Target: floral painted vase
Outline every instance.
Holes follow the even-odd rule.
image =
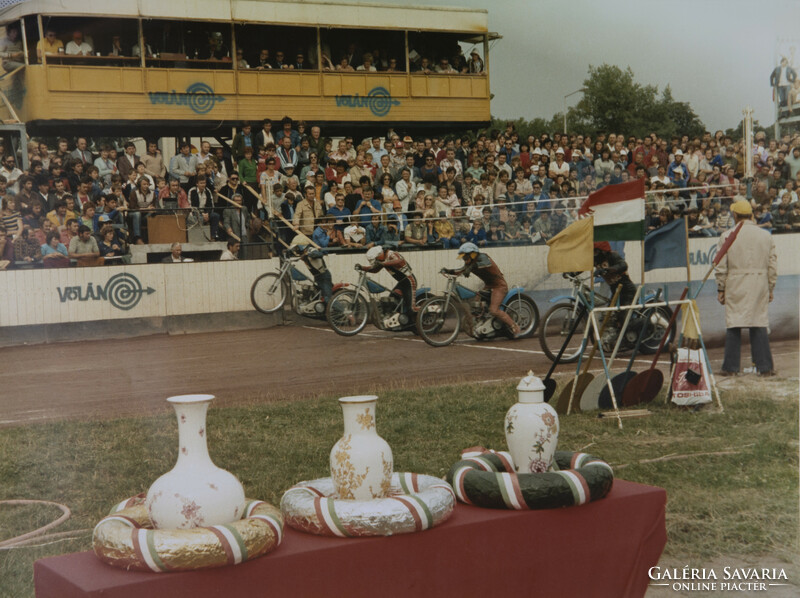
[[[178,459],[173,469],[156,480],[147,492],[146,504],[153,527],[159,529],[186,529],[231,523],[242,518],[245,501],[244,489],[238,479],[232,474],[216,466],[208,454],[206,431],[206,415],[209,404],[214,399],[214,395],[184,395],[166,399],[174,407],[178,421],[179,441]]]
[[[555,410],[544,401],[544,386],[541,380],[530,372],[521,381],[517,388],[518,392],[518,402],[509,409],[505,418],[505,434],[509,451],[512,457],[517,473],[542,473],[551,469],[559,433],[559,421]]]
[[[378,396],[353,396],[338,399],[343,412],[344,426],[344,435],[334,446],[330,455],[331,476],[339,499],[368,500],[386,497],[390,488],[393,469],[393,458],[391,449],[386,441],[379,436],[376,431],[375,408]]]

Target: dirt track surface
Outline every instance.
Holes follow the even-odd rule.
[[[167,410],[165,398],[178,394],[205,393],[217,395],[218,406],[291,399],[301,399],[322,394],[351,395],[395,387],[427,386],[456,382],[520,378],[529,370],[543,378],[550,366],[535,337],[516,341],[502,340],[479,343],[462,335],[458,343],[445,348],[432,348],[411,333],[389,334],[370,327],[357,337],[345,338],[337,335],[321,322],[302,319],[290,325],[261,330],[180,335],[161,335],[129,339],[0,348],[0,388],[4,389],[0,407],[0,427],[65,418],[87,419],[149,414]],[[776,367],[782,377],[798,377],[797,340],[772,343]],[[714,372],[718,370],[722,355],[721,347],[710,349]],[[639,357],[633,369],[638,372],[648,367],[653,358]],[[574,374],[574,366],[560,366],[556,372],[566,376]],[[663,356],[658,365],[667,374],[668,362]],[[747,363],[748,347],[743,347],[743,363]],[[596,360],[592,372],[601,367]]]

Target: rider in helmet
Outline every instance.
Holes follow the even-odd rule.
[[[491,290],[491,297],[489,309],[490,314],[508,327],[515,336],[519,334],[520,328],[505,311],[501,310],[500,307],[509,289],[503,274],[495,262],[486,254],[481,251],[478,246],[470,242],[462,244],[458,251],[458,257],[464,260],[465,264],[461,269],[444,269],[449,274],[468,276],[473,273],[484,282],[485,288]]]
[[[414,300],[417,287],[417,282],[410,266],[399,252],[377,245],[372,247],[367,251],[366,256],[370,263],[368,267],[357,264],[355,269],[373,273],[379,272],[383,267],[398,282],[393,289],[401,293],[404,313],[410,317],[417,308]]]
[[[319,249],[314,247],[309,239],[304,234],[300,233],[295,236],[290,245],[289,253],[300,258],[304,263],[313,276],[316,284],[320,290],[324,301],[327,305],[331,299],[333,284],[331,274],[324,260],[324,253]]]
[[[628,266],[625,260],[616,252],[612,250],[610,244],[606,242],[594,242],[594,263],[597,274],[601,276],[612,290],[616,289],[617,285],[622,285],[619,300],[619,305],[630,305],[636,295],[636,286],[628,275]],[[619,333],[625,318],[623,312],[614,312],[607,326],[602,339],[606,349],[613,345]]]

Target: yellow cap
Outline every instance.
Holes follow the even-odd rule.
[[[741,200],[734,202],[731,206],[731,212],[741,215],[751,215],[753,213],[751,204],[745,200]]]

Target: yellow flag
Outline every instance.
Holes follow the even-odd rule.
[[[548,272],[553,273],[590,271],[593,266],[593,229],[594,221],[592,216],[576,221],[548,241],[549,250],[547,258]]]
[[[688,309],[689,304],[683,304],[681,307],[681,317],[686,322],[682,332],[685,339],[699,339],[699,331],[695,323],[695,321]],[[692,302],[693,309],[699,325],[699,311],[696,303],[693,299]]]

